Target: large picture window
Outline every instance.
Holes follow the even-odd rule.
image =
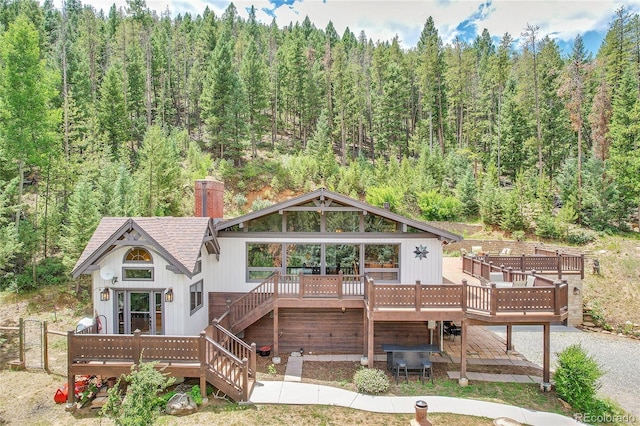
[[[275,213],[265,216],[261,217],[248,221],[248,232],[282,232],[282,215]]]
[[[372,278],[377,281],[394,282],[399,281],[399,258],[400,244],[370,244],[365,246],[364,251],[365,271]]]
[[[321,244],[286,244],[286,250],[287,274],[298,274],[301,272],[304,274],[321,274],[322,259],[321,254]]]
[[[325,244],[325,274],[330,275],[336,275],[340,272],[346,275],[359,274],[359,269],[358,265],[360,257],[360,246],[352,244]]]
[[[262,281],[274,272],[282,267],[282,244],[278,243],[247,243],[247,263],[248,267],[247,276],[248,281]]]
[[[353,232],[360,232],[360,213],[355,211],[328,211],[324,213],[326,224],[326,232],[342,232],[346,233]]]
[[[287,214],[287,232],[320,232],[320,228],[321,222],[320,217],[320,213],[316,211],[289,211]]]
[[[190,286],[190,314],[193,314],[203,306],[203,281],[201,280]]]

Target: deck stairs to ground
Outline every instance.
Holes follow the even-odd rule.
[[[269,313],[274,308],[274,294],[273,289],[276,282],[273,275],[255,288],[235,301],[231,303],[227,312],[229,316],[229,330],[236,335]]]
[[[228,330],[217,323],[207,328],[206,347],[206,372],[206,381],[235,401],[248,401],[256,381],[255,360],[255,345],[248,345]]]
[[[241,380],[242,371],[238,369],[236,364],[224,357],[219,357],[211,362],[207,367],[206,372],[206,380],[218,390],[234,401],[245,401],[243,387],[238,385]],[[256,381],[254,376],[249,377],[247,394],[250,396]]]

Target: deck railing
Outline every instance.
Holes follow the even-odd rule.
[[[341,272],[337,275],[306,275],[302,274],[281,276],[277,288],[277,298],[325,298],[364,297],[364,291],[363,276],[359,275],[348,275]]]
[[[462,267],[464,272],[475,277],[482,277],[489,280],[489,273],[494,271],[491,265],[498,268],[511,269],[522,273],[531,271],[546,272],[555,272],[560,279],[563,274],[580,274],[584,279],[584,255],[576,255],[557,253],[551,256],[540,254],[533,255],[509,256],[501,256],[488,254],[484,256],[475,256],[464,255],[462,259]]]
[[[247,315],[263,304],[271,301],[274,296],[274,292],[278,289],[279,272],[274,272],[259,285],[255,288],[232,303],[228,308],[229,323],[231,325],[235,324]]]
[[[418,282],[414,285],[378,284],[369,279],[365,291],[368,310],[413,309],[417,311],[446,308],[458,308],[463,311],[473,311],[490,315],[511,312],[542,312],[559,315],[567,310],[568,298],[568,286],[566,281],[559,283],[537,282],[534,287],[496,288],[494,284],[490,286],[469,285],[465,282],[459,285],[423,285]]]
[[[234,387],[241,395],[241,400],[246,401],[249,399],[250,388],[249,379],[250,362],[248,358],[241,359],[230,353],[220,344],[209,337],[205,337],[205,342],[203,358],[206,369],[207,381],[216,382],[212,376],[220,378]]]
[[[170,367],[175,372],[187,372],[188,376],[199,375],[203,381],[205,376],[215,386],[231,387],[242,401],[247,401],[251,390],[249,376],[255,377],[256,369],[256,355],[255,344],[248,345],[217,324],[209,327],[198,336],[142,335],[139,329],[132,335],[78,334],[72,331],[68,332],[68,368],[69,382],[73,384],[73,378],[79,370],[86,371],[90,370],[95,374],[119,374],[142,362],[157,362]],[[72,393],[69,398],[73,400]]]
[[[551,313],[559,315],[567,311],[568,297],[568,284],[565,281],[551,285],[529,287],[497,288],[494,283],[490,286],[467,286],[467,311],[474,311],[493,315],[512,312],[536,312]]]
[[[225,350],[232,354],[239,360],[247,359],[249,369],[248,374],[254,378],[256,374],[256,343],[249,345],[219,324],[217,320],[214,320],[213,324],[207,327],[205,330],[207,337],[214,341],[219,343]]]

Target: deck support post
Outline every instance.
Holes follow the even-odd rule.
[[[75,403],[75,375],[72,371],[73,367],[73,356],[75,352],[74,331],[68,331],[67,336],[67,353],[68,357],[67,362],[68,377],[67,388],[68,391],[67,396],[67,401],[66,406],[67,410],[72,409]]]
[[[367,345],[368,367],[373,369],[374,363],[374,321],[372,317],[368,317],[367,326]]]
[[[368,313],[365,304],[365,308],[363,310],[363,327],[362,331],[363,335],[363,346],[362,350],[363,356],[368,356],[368,338],[369,340],[368,331]]]
[[[278,310],[277,299],[273,308],[273,346],[274,356],[279,356],[279,325]]]
[[[467,343],[467,322],[464,318],[461,323],[461,342],[460,365],[460,369],[459,386],[468,386],[468,379],[466,376],[466,365]]]
[[[550,376],[550,322],[543,323],[543,379],[541,385],[541,389],[544,391],[550,391],[551,387]]]
[[[201,394],[202,399],[205,404],[208,400],[206,390],[207,389],[206,370],[206,358],[206,331],[201,331],[199,338],[199,348],[200,370],[200,378],[199,383]]]
[[[43,349],[43,368],[45,372],[50,373],[49,365],[48,360],[48,323],[47,321],[43,321],[42,326],[42,337],[43,345],[42,343]]]
[[[506,327],[506,350],[507,354],[511,353],[513,350],[512,329],[512,324],[507,324]]]

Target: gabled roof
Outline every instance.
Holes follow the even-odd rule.
[[[192,278],[203,243],[210,254],[219,254],[219,246],[215,238],[213,226],[210,219],[206,217],[141,217],[137,218],[115,217],[103,217],[76,264],[72,272],[74,278],[83,273],[87,273],[115,248],[124,245],[132,245],[145,246],[152,248],[164,258],[180,273]]]
[[[255,219],[316,200],[325,201],[331,200],[343,205],[355,208],[363,211],[369,214],[380,216],[393,221],[401,223],[421,231],[432,234],[443,240],[450,241],[459,241],[463,238],[458,235],[430,225],[423,222],[414,220],[382,208],[376,207],[352,198],[321,188],[319,189],[290,199],[251,213],[232,219],[218,222],[214,226],[217,232],[238,224]]]

